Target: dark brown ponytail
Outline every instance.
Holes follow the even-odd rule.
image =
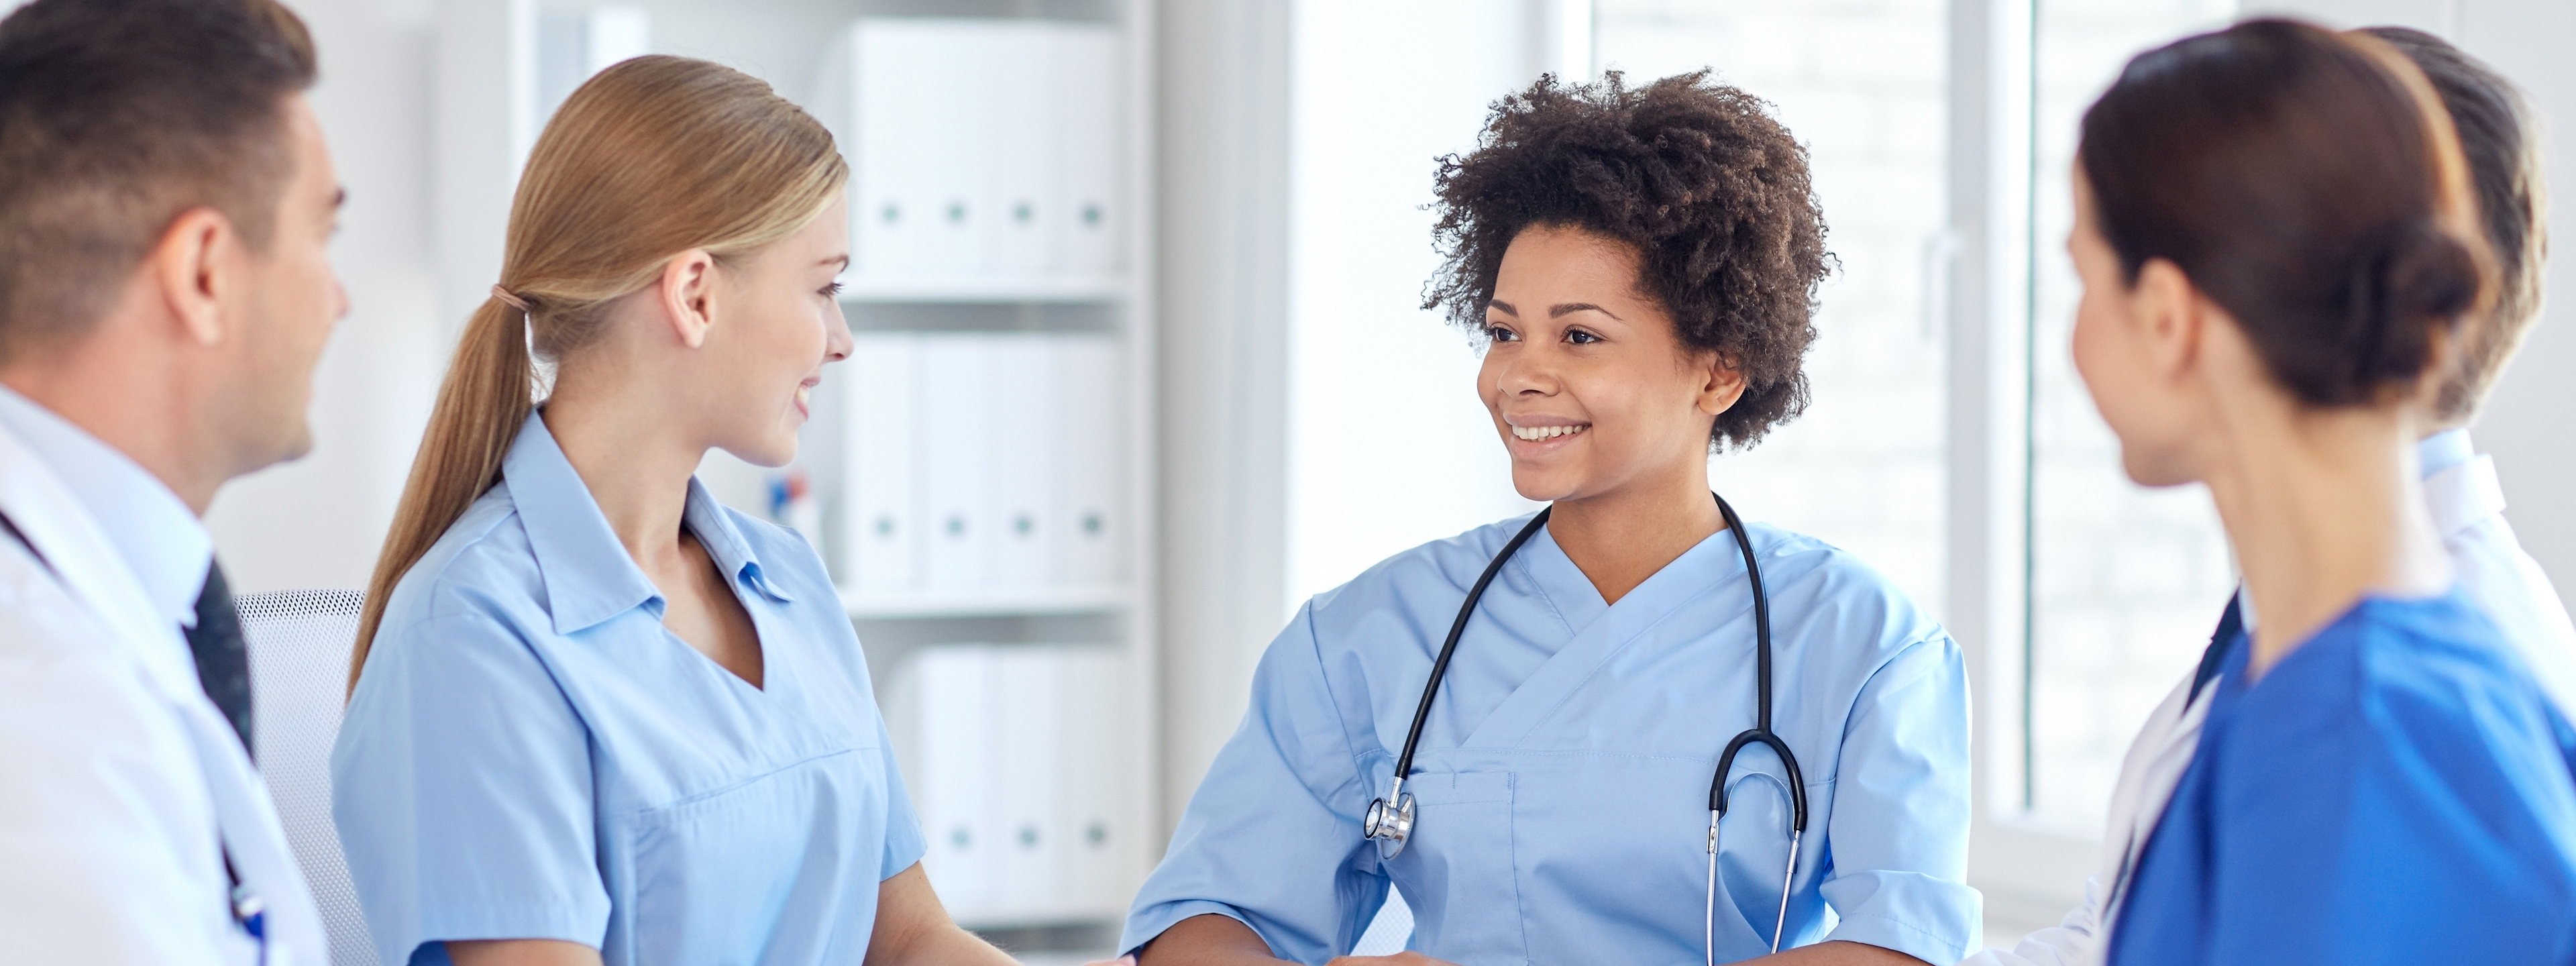
[[[2138,56],[2084,116],[2079,161],[2095,197],[2097,219],[2131,282],[2148,259],[2169,260],[2236,319],[2281,385],[2312,406],[2364,404],[2423,376],[2437,359],[2437,343],[2492,294],[2489,265],[2476,228],[2458,144],[2437,101],[2402,57],[2371,42],[2291,21],[2262,19],[2177,42]]]

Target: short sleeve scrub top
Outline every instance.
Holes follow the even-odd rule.
[[[1470,586],[1528,516],[1406,551],[1305,604],[1261,659],[1242,727],[1222,749],[1183,815],[1166,858],[1135,899],[1121,946],[1133,950],[1194,915],[1224,915],[1246,924],[1281,958],[1316,965],[1348,952],[1394,889],[1414,913],[1413,951],[1465,966],[1585,963],[1701,963],[1706,943],[1708,789],[1723,746],[1757,719],[1755,602],[1733,533],[1713,534],[1615,602],[1607,602],[1543,527],[1498,572],[1465,630],[1424,729],[1408,791],[1420,810],[1406,849],[1388,861],[1361,833],[1364,810],[1387,788],[1434,659]],[[1946,965],[1974,948],[1982,902],[1963,881],[1970,816],[1967,682],[1960,651],[1942,628],[1879,573],[1821,540],[1749,523],[1773,621],[1775,728],[1799,759],[1811,815],[1791,878],[1784,930],[1779,909],[1791,851],[1788,773],[1768,748],[1748,748],[1729,777],[1713,926],[1718,961],[1738,961],[1782,948],[1838,939],[1871,944]]]
[[[2491,623],[2459,592],[2428,599],[2367,598],[2248,682],[2248,647],[2241,636],[2224,664],[2193,758],[2143,852],[2108,945],[2111,966],[2142,964],[2564,964],[2576,962],[2576,738]]]
[[[506,458],[503,474],[394,589],[333,752],[334,818],[380,962],[448,963],[444,940],[531,938],[573,941],[599,949],[607,966],[719,963],[793,965],[859,962],[870,939],[880,882],[915,864],[924,851],[854,632],[816,555],[796,534],[721,507],[693,479],[683,517],[751,616],[764,655],[763,687],[751,686],[663,628],[664,599],[625,551],[538,414],[531,415]]]

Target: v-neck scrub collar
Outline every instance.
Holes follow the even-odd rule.
[[[542,411],[531,413],[504,461],[503,477],[521,511],[520,520],[544,581],[547,603],[556,633],[573,634],[640,605],[650,606],[658,616],[664,605],[662,595],[631,557],[544,422]],[[682,524],[700,540],[723,575],[780,603],[793,600],[762,577],[760,562],[742,535],[697,479],[690,478]]]
[[[332,761],[335,824],[381,961],[410,963],[423,944],[455,939],[549,938],[596,947],[605,966],[721,962],[814,966],[856,961],[868,943],[880,881],[916,864],[924,850],[853,628],[818,557],[795,533],[719,505],[692,479],[682,519],[734,590],[759,639],[764,685],[756,689],[662,626],[663,598],[622,545],[539,415],[530,417],[505,459],[502,480],[476,501],[397,585],[349,706]]]

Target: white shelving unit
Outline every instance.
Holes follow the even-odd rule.
[[[508,204],[527,151],[545,120],[538,102],[563,69],[541,63],[545,52],[566,48],[560,37],[538,35],[611,7],[617,24],[649,23],[649,51],[703,57],[759,75],[789,98],[811,105],[830,42],[858,18],[876,16],[1035,18],[1113,25],[1120,39],[1121,165],[1118,207],[1123,270],[1111,276],[997,280],[848,278],[842,301],[854,330],[864,331],[1061,331],[1113,335],[1125,376],[1118,405],[1123,488],[1123,575],[1112,585],[999,591],[842,591],[882,694],[921,648],[947,644],[1114,644],[1131,683],[1113,709],[1128,830],[1114,837],[1119,865],[1116,886],[1079,909],[1020,919],[951,907],[969,928],[1013,934],[1114,936],[1116,921],[1159,853],[1159,780],[1154,732],[1157,670],[1154,409],[1153,193],[1152,0],[615,0],[604,4],[554,0],[442,0],[440,7],[437,222],[442,317],[457,327],[497,272]],[[807,535],[835,560],[844,425],[833,370],[827,368],[799,463],[809,467],[822,507],[821,533]],[[751,513],[765,510],[763,472],[717,454],[700,473],[720,498]]]
[[[854,620],[911,620],[1095,614],[1124,615],[1136,608],[1136,591],[1124,586],[1092,588],[1076,587],[995,592],[926,591],[895,593],[844,590],[841,594],[842,605]]]
[[[848,304],[985,304],[989,305],[1122,303],[1128,301],[1135,286],[1124,279],[1041,279],[1021,281],[963,282],[922,281],[912,282],[844,278],[842,300]]]

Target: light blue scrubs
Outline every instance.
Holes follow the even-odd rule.
[[[913,865],[924,852],[853,630],[818,559],[796,534],[718,506],[693,479],[684,517],[750,615],[762,643],[764,686],[756,689],[662,628],[663,598],[627,554],[538,415],[530,417],[506,459],[503,481],[480,499],[400,582],[386,611],[333,753],[334,819],[382,963],[447,963],[443,939],[554,938],[599,947],[606,964],[856,964],[869,943],[880,881]]]
[[[1361,835],[1364,808],[1385,791],[1435,654],[1471,584],[1527,517],[1406,551],[1307,603],[1268,649],[1255,675],[1248,714],[1192,798],[1166,858],[1137,897],[1121,945],[1131,951],[1185,918],[1217,913],[1249,924],[1279,957],[1312,964],[1347,952],[1395,886],[1416,915],[1412,950],[1468,966],[1600,962],[1675,964],[1702,960],[1708,787],[1722,746],[1756,721],[1755,633],[1750,589],[1732,533],[1712,535],[1611,606],[1543,530],[1499,572],[1464,634],[1425,729],[1407,790],[1417,797],[1418,823],[1406,850],[1388,862]],[[1775,728],[1799,757],[1812,813],[1795,876],[1784,947],[1831,939],[1860,941],[1946,964],[1973,948],[1980,931],[1981,898],[1962,882],[1970,818],[1967,689],[1960,650],[1940,627],[1877,572],[1816,539],[1756,524],[1747,526],[1769,590],[1775,653]],[[1721,962],[1768,953],[1789,852],[1789,805],[1777,758],[1757,745],[1739,754],[1730,790],[1715,932]]]
[[[2241,636],[2224,664],[2193,759],[2144,849],[2108,953],[2111,964],[2547,964],[2576,963],[2576,734],[2543,696],[2496,630],[2468,599],[2457,592],[2428,600],[2365,599],[2248,685],[2245,672],[2251,649]]]

